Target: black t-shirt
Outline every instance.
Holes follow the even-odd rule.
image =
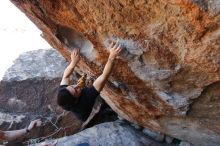
[[[76,116],[82,120],[85,121],[88,117],[92,110],[93,106],[95,102],[96,97],[100,94],[93,86],[91,87],[86,87],[82,89],[81,94],[77,103],[78,104],[73,105],[71,109],[72,112],[75,113]],[[69,85],[61,85],[60,88],[66,87]]]

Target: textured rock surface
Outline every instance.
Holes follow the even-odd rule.
[[[67,63],[61,55],[54,49],[48,50],[40,50],[28,52],[21,55],[15,61],[14,65],[8,69],[3,79],[0,83],[0,130],[10,130],[23,128],[27,126],[32,119],[40,118],[43,122],[43,126],[30,133],[32,134],[27,137],[38,138],[38,141],[44,139],[51,134],[55,137],[60,137],[65,135],[69,135],[75,133],[79,128],[81,123],[72,113],[64,112],[57,106],[56,101],[56,93],[61,79],[62,73]]]
[[[32,51],[24,53],[19,56],[14,63],[6,72],[3,78],[3,81],[22,81],[27,79],[40,78],[52,79],[61,77],[63,73],[63,71],[67,65],[67,63],[64,59],[57,51],[52,49],[44,50],[40,50]]]
[[[153,0],[149,1],[143,0],[115,0],[97,1],[85,0],[81,1],[71,0],[66,0],[62,1],[52,0],[43,1],[43,0],[34,1],[11,0],[14,4],[26,14],[43,32],[43,37],[69,61],[70,55],[69,50],[75,47],[79,47],[83,58],[79,63],[77,70],[79,73],[84,72],[92,76],[97,76],[102,71],[104,63],[106,62],[108,54],[106,47],[111,40],[118,40],[125,48],[119,59],[108,84],[104,88],[102,95],[106,102],[122,117],[130,121],[160,132],[189,142],[198,145],[209,145],[216,146],[220,144],[220,98],[219,94],[220,64],[220,5],[218,0]]]
[[[79,133],[75,134],[74,135],[57,139],[57,145],[55,146],[71,146],[83,143],[87,143],[91,146],[99,146],[97,145],[104,146],[166,146],[166,144],[161,144],[150,139],[145,136],[139,131],[124,123],[114,122],[108,122],[110,123],[105,123],[97,125],[91,128],[89,128]],[[51,142],[46,142],[49,143],[53,143]]]

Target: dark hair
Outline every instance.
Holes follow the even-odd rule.
[[[64,88],[60,88],[58,92],[57,98],[57,102],[59,106],[60,106],[64,109],[70,111],[72,107],[76,104],[76,98],[65,88],[67,87],[62,87]]]

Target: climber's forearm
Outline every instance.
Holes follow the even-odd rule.
[[[71,62],[67,67],[64,72],[63,77],[64,78],[69,78],[73,72],[76,65],[76,63],[75,62]]]
[[[62,85],[69,85],[70,83],[70,77],[72,74],[76,65],[76,63],[71,61],[71,62],[64,71],[64,72],[61,83],[59,84]]]
[[[27,130],[25,129],[19,129],[21,130],[8,131],[4,131],[1,137],[2,140],[14,140],[23,136],[27,133]]]
[[[110,46],[110,52],[108,60],[105,66],[102,74],[97,78],[93,84],[93,85],[98,92],[100,92],[103,88],[107,80],[110,75],[111,72],[114,65],[114,61],[116,57],[117,57],[120,52],[122,48],[120,47],[122,46],[117,43],[114,45],[113,41]]]
[[[114,58],[111,58],[109,57],[107,62],[104,68],[102,75],[105,81],[106,80],[107,80],[110,75],[111,72],[114,65]]]
[[[80,59],[80,54],[79,49],[76,48],[75,47],[71,53],[71,61],[70,63],[65,70],[63,75],[62,80],[60,84],[61,85],[69,85],[70,83],[70,77],[72,74],[77,63]]]
[[[100,92],[103,88],[108,78],[109,77],[113,67],[114,63],[114,60],[115,59],[112,58],[108,59],[108,60],[105,66],[102,74],[94,81],[93,85],[98,92]]]

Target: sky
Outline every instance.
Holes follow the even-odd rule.
[[[27,18],[23,12],[22,12],[14,5],[8,0],[0,0],[0,64],[1,62],[0,71],[0,80],[1,80],[5,72],[13,63],[13,62],[21,53],[33,50],[42,49],[47,49],[51,48],[50,46],[40,35],[42,32]]]

